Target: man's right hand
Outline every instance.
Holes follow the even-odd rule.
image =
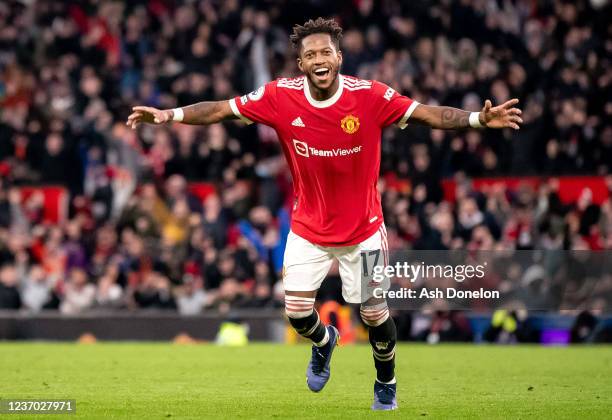
[[[129,115],[126,125],[133,129],[136,129],[140,123],[163,124],[172,121],[173,117],[173,110],[160,110],[152,107],[142,106],[132,107],[133,113]]]

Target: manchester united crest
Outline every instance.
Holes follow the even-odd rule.
[[[356,116],[350,115],[345,116],[341,121],[341,127],[343,131],[349,134],[352,134],[358,131],[360,124],[359,120]]]

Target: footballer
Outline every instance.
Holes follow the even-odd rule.
[[[519,129],[521,110],[515,107],[519,100],[513,99],[494,108],[488,99],[479,113],[449,107],[425,105],[400,94],[382,83],[341,74],[342,54],[339,48],[342,30],[334,20],[319,18],[294,27],[290,39],[297,52],[297,64],[303,75],[296,78],[279,78],[246,95],[223,101],[203,102],[180,108],[163,110],[136,105],[126,124],[134,129],[141,123],[162,124],[173,121],[186,124],[207,125],[230,119],[239,119],[248,124],[256,122],[270,126],[276,131],[293,178],[295,195],[291,225],[284,258],[285,311],[290,323],[297,332],[314,343],[306,374],[308,387],[315,392],[321,391],[330,378],[330,362],[339,337],[337,328],[322,323],[314,306],[316,295],[334,260],[338,260],[344,298],[347,302],[360,304],[360,315],[368,329],[376,373],[372,410],[391,410],[397,408],[395,368],[396,328],[385,300],[374,297],[361,285],[375,266],[387,263],[387,241],[379,192],[376,188],[380,164],[382,129],[394,123],[402,129],[410,123],[423,124],[437,129],[506,128]]]

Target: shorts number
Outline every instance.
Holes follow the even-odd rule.
[[[361,252],[362,265],[363,271],[363,276],[368,277],[374,274],[374,269],[378,264],[380,256],[381,250],[375,250],[367,252]],[[373,263],[371,264],[372,272],[369,271],[368,266],[369,266],[368,262],[372,262],[373,259]]]

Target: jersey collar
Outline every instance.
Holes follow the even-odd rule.
[[[305,97],[312,106],[318,108],[326,108],[334,104],[338,101],[342,94],[343,88],[343,76],[340,74],[338,74],[339,85],[337,90],[333,96],[325,100],[321,101],[314,99],[311,95],[308,83],[308,77],[304,76],[305,81],[304,88]]]

